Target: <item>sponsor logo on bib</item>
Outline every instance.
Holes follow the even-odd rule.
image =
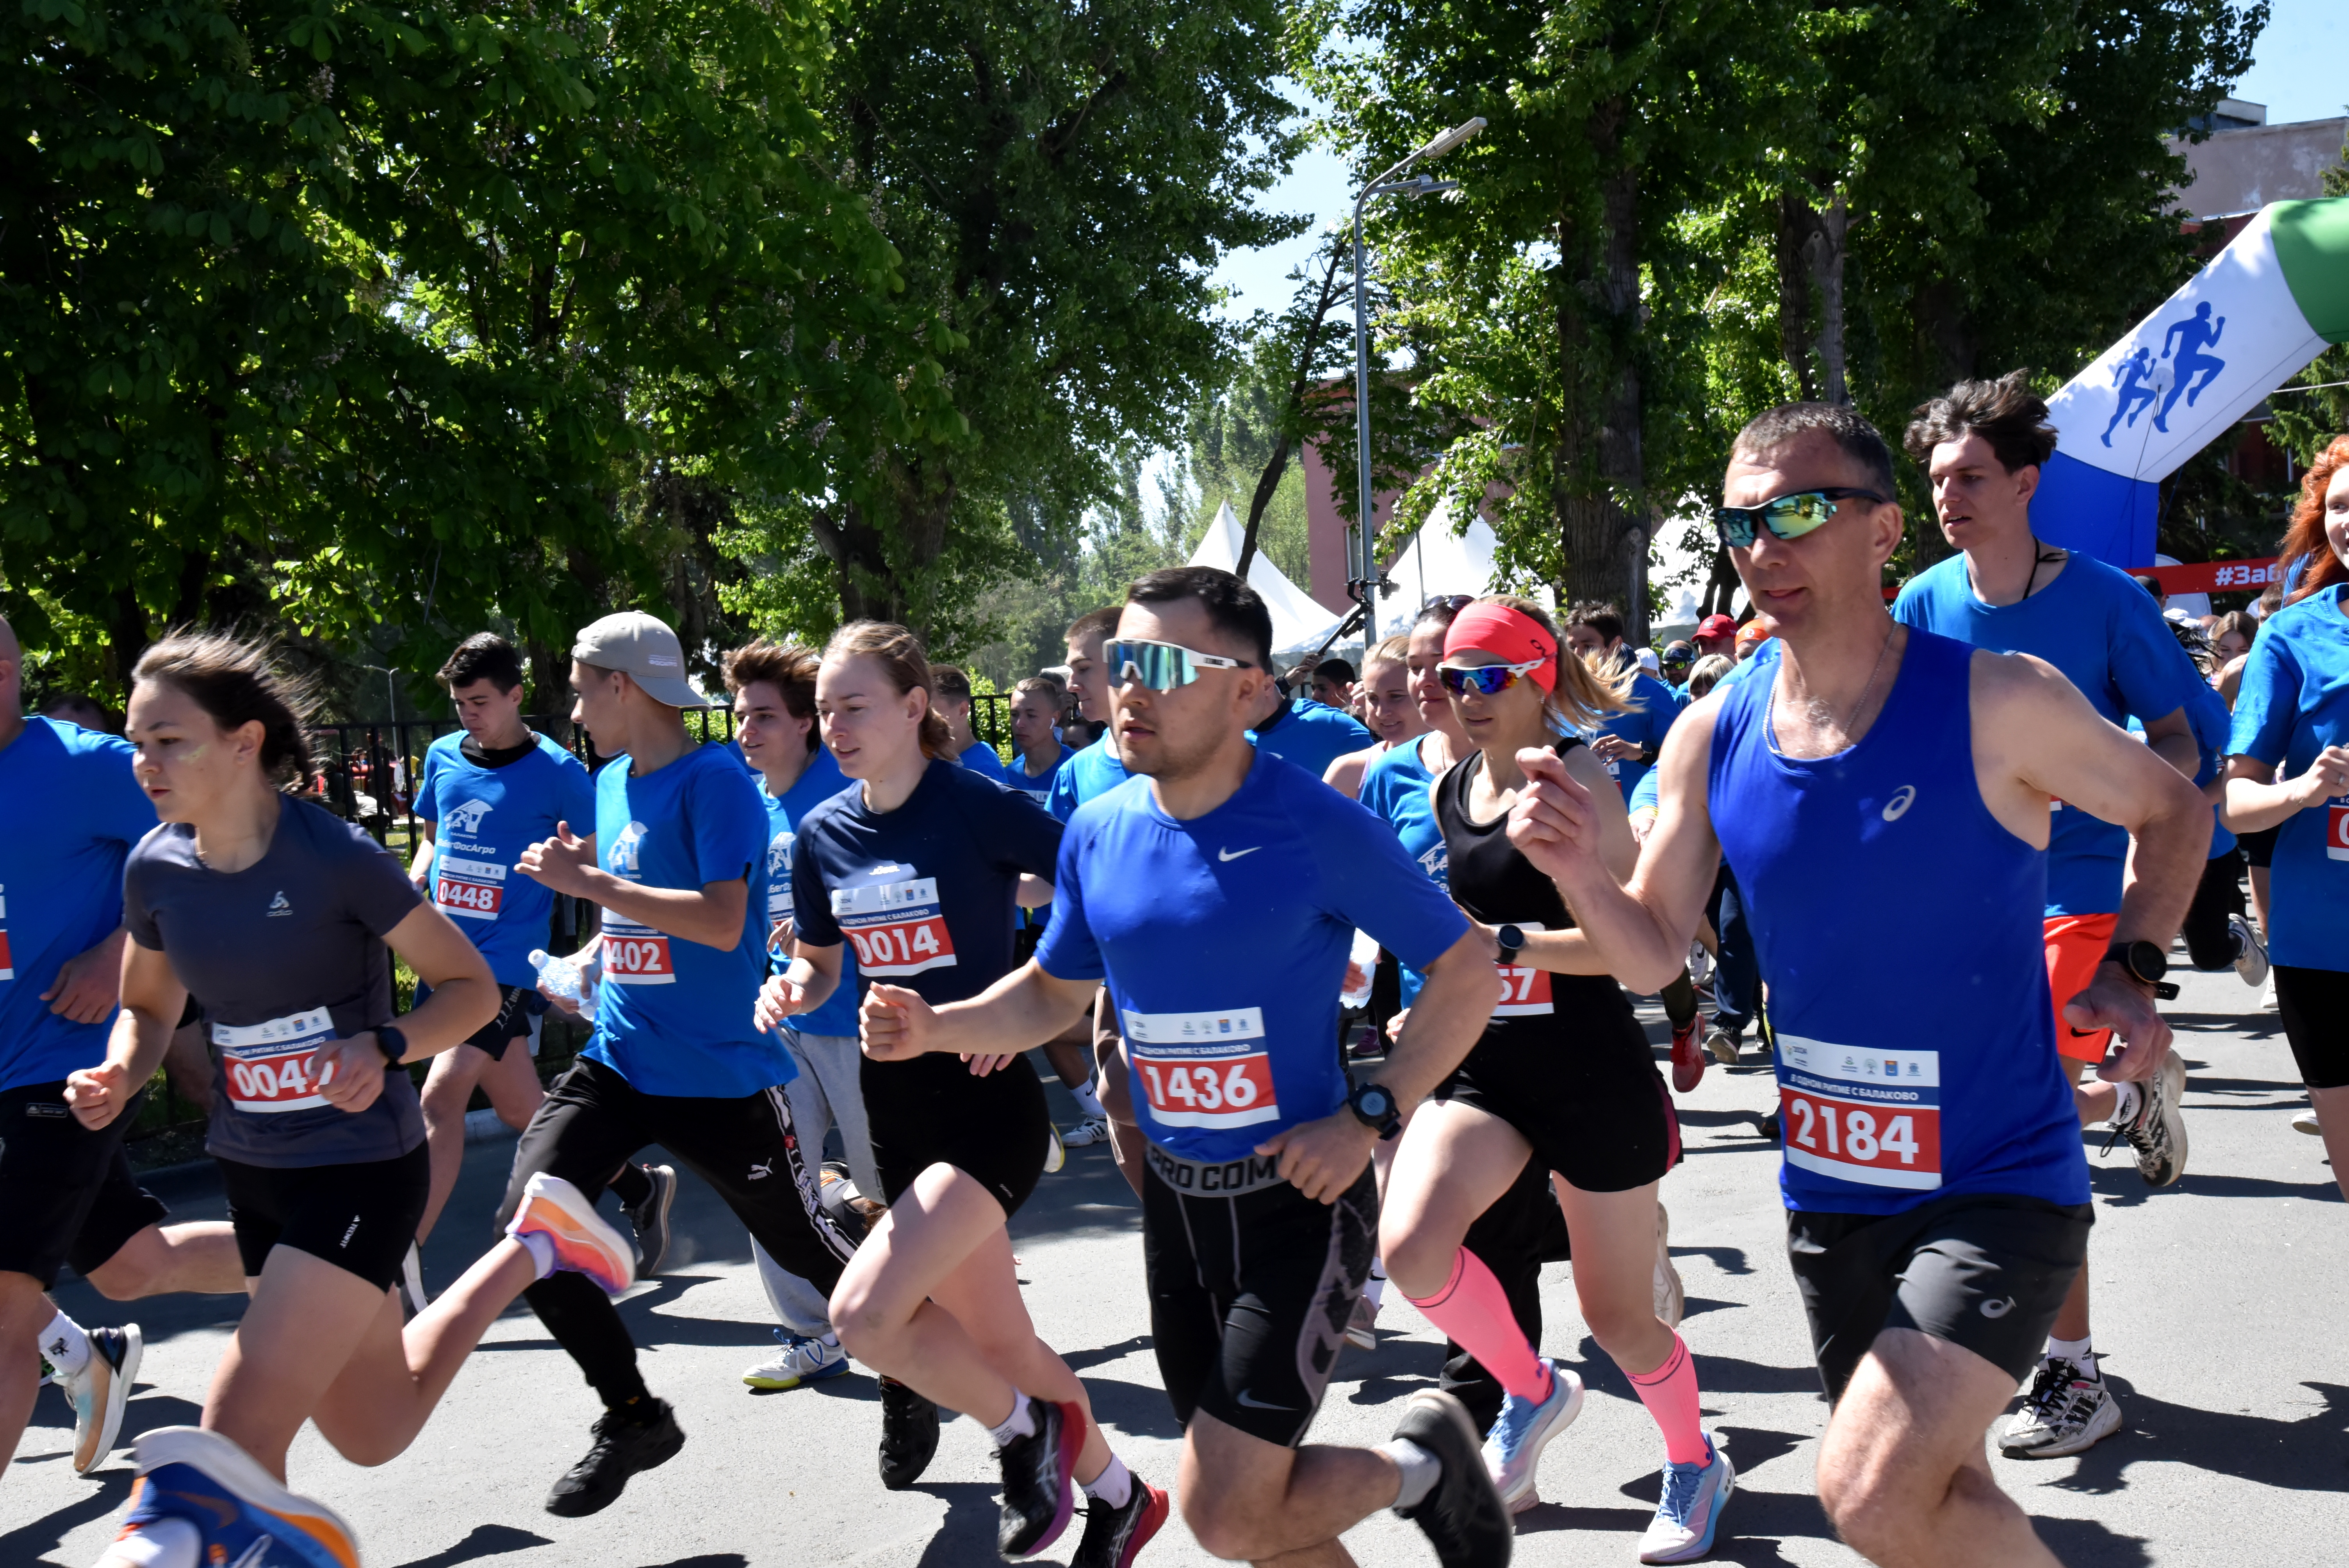
[[[1280,1119],[1261,1010],[1251,1007],[1221,1012],[1149,1014],[1121,1010],[1127,1050],[1155,1120],[1166,1126],[1229,1130]]]
[[[1941,1185],[1938,1051],[1843,1047],[1781,1034],[1777,1037],[1776,1068],[1781,1094],[1781,1125],[1786,1162],[1818,1175],[1866,1185],[1929,1191]]]
[[[910,975],[958,964],[943,913],[936,879],[905,875],[912,868],[891,864],[874,868],[870,875],[880,879],[863,885],[833,889],[830,898],[832,913],[854,947],[859,970],[872,975]]]
[[[280,1113],[325,1106],[316,1056],[317,1047],[336,1037],[328,1009],[321,1007],[250,1026],[212,1025],[211,1034],[221,1058],[223,1078],[232,1105],[249,1113]]]

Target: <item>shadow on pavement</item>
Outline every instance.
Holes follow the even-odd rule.
[[[450,1568],[504,1553],[553,1544],[551,1539],[523,1530],[502,1525],[482,1525],[477,1527],[460,1542],[442,1551],[405,1563],[400,1568]]]
[[[52,1561],[44,1555],[59,1548],[64,1536],[80,1526],[119,1512],[126,1505],[134,1477],[129,1463],[117,1461],[112,1467],[91,1475],[87,1495],[70,1505],[0,1534],[0,1563],[26,1563]]]
[[[2142,1568],[2154,1561],[2145,1539],[2118,1533],[2096,1520],[2033,1518],[2035,1532],[2060,1561],[2073,1568]]]
[[[998,1482],[918,1483],[909,1490],[945,1500],[948,1509],[918,1560],[917,1568],[967,1568],[968,1564],[998,1562],[997,1542],[1000,1511]]]
[[[2349,1432],[2349,1387],[2303,1382],[2324,1401],[2324,1408],[2292,1420],[2188,1408],[2140,1393],[2125,1378],[2106,1373],[2122,1403],[2125,1430],[2080,1455],[2072,1474],[2050,1480],[2054,1487],[2091,1495],[2110,1495],[2128,1488],[2127,1466],[2139,1460],[2178,1463],[2263,1486],[2289,1491],[2349,1492],[2349,1467],[2344,1467],[2344,1432]]]
[[[2171,1189],[2148,1189],[2131,1164],[2099,1163],[2091,1153],[2090,1172],[2093,1190],[2113,1208],[2135,1208],[2151,1199],[2173,1193],[2181,1196],[2262,1199],[2294,1197],[2319,1202],[2341,1202],[2340,1190],[2326,1169],[2315,1167],[2307,1181],[2286,1181],[2251,1176],[2199,1172],[2189,1168]],[[2314,1151],[2321,1151],[2315,1140],[2307,1140]]]

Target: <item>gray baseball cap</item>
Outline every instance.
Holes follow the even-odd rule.
[[[626,674],[656,701],[677,708],[714,707],[710,700],[695,690],[685,678],[681,645],[674,630],[653,615],[641,612],[623,612],[601,618],[579,632],[570,656],[578,662]]]

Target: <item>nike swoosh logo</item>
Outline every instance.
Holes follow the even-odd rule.
[[[1236,1396],[1237,1402],[1246,1408],[1260,1409],[1293,1412],[1296,1408],[1284,1405],[1264,1402],[1254,1399],[1247,1390],[1244,1389]]]
[[[1218,850],[1219,861],[1227,862],[1255,852],[1264,846],[1254,846],[1249,848],[1235,851],[1227,849]],[[1282,1407],[1262,1407],[1266,1408],[1284,1408]]]

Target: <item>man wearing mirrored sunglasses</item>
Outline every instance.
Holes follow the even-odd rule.
[[[1261,599],[1236,576],[1209,567],[1155,572],[1136,582],[1102,657],[1116,705],[1112,732],[1133,779],[1077,810],[1062,841],[1054,921],[1030,965],[970,1002],[906,1010],[902,1024],[935,1050],[1019,1050],[1066,1026],[1105,977],[1122,1010],[1133,1109],[1150,1144],[1143,1207],[1154,1348],[1164,1386],[1185,1430],[1179,1489],[1186,1522],[1205,1549],[1221,1558],[1350,1564],[1339,1535],[1390,1505],[1422,1525],[1444,1563],[1472,1568],[1508,1562],[1511,1531],[1465,1410],[1453,1396],[1427,1389],[1410,1398],[1392,1441],[1374,1449],[1302,1445],[1344,1341],[1345,1310],[1360,1295],[1377,1241],[1372,1148],[1464,1057],[1494,1007],[1493,946],[1409,857],[1384,821],[1247,736],[1267,698],[1271,621]],[[1376,1082],[1350,1090],[1333,1041],[1351,936],[1360,926],[1427,980]]]
[[[1608,873],[1588,793],[1549,758],[1520,754],[1537,783],[1512,807],[1511,841],[1557,882],[1588,939],[1627,985],[1648,990],[1676,975],[1722,859],[1734,871],[1756,940],[1779,1083],[1789,1250],[1832,1408],[1816,1467],[1822,1505],[1846,1542],[1876,1563],[1916,1568],[2056,1563],[1988,1468],[1982,1437],[2031,1368],[2085,1252],[2091,1193],[2067,1078],[2058,1064],[2040,926],[2052,797],[2080,805],[2137,835],[2136,872],[2116,924],[2127,951],[2066,1002],[2077,1024],[2115,1029],[2128,1043],[2111,1076],[2140,1080],[2157,1069],[2170,1039],[2132,962],[2168,944],[2199,882],[2210,813],[2193,785],[2106,721],[2047,663],[1975,648],[1892,620],[1878,584],[1904,529],[1883,438],[1847,407],[1796,403],[1766,412],[1740,433],[1725,476],[1719,529],[1778,655],[1693,705],[1663,748],[1659,818],[1628,885]]]

